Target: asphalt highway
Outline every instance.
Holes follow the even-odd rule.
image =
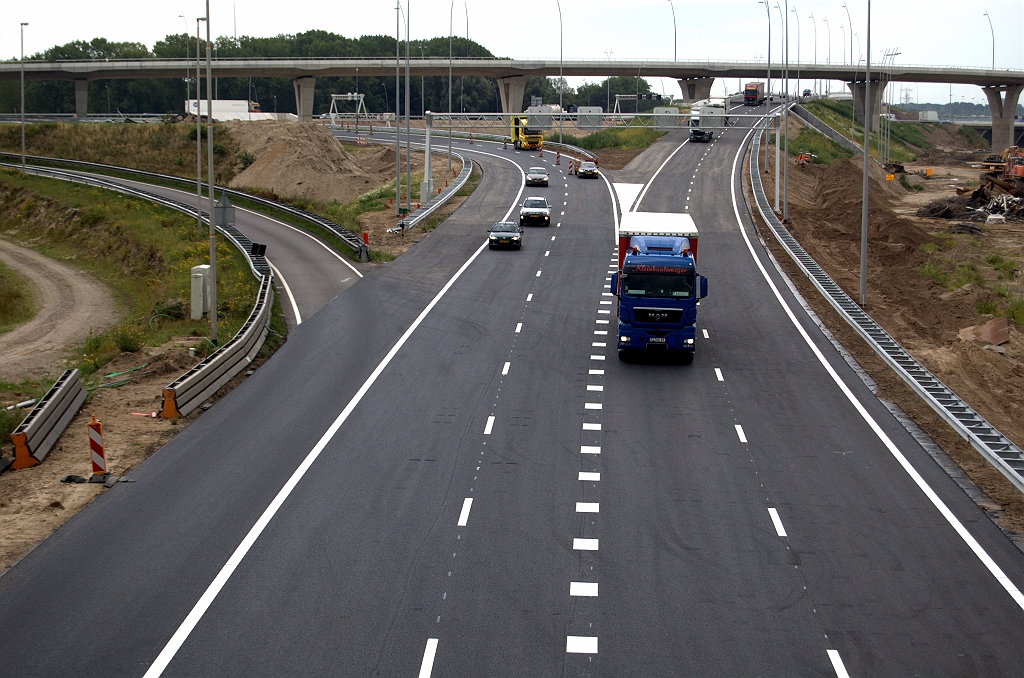
[[[272,359],[132,473],[135,483],[115,485],[0,578],[0,676],[380,675],[459,676],[709,675],[760,676],[1024,675],[1021,641],[1024,611],[1012,592],[1024,584],[1024,557],[885,409],[807,315],[759,243],[741,199],[737,159],[747,131],[736,126],[706,145],[684,143],[683,132],[670,133],[626,169],[593,181],[564,176],[549,152],[544,159],[493,144],[455,144],[482,166],[480,187],[450,218],[396,261],[373,268],[300,324]],[[615,259],[616,183],[642,186],[622,191],[640,211],[690,211],[700,231],[699,270],[710,278],[710,296],[700,304],[697,358],[689,366],[616,360],[614,299],[606,287]],[[485,230],[531,194],[554,202],[551,228],[528,227],[522,251],[487,251]],[[551,187],[524,189],[522,168],[544,163],[552,173]]]

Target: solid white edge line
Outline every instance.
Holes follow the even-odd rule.
[[[777,509],[773,508],[768,508],[768,512],[779,537],[788,537],[779,515]]]
[[[748,250],[769,287],[796,329],[820,363],[858,413],[909,476],[966,544],[1020,607],[1024,611],[1024,595],[1007,576],[922,477],[864,407],[835,371],[807,333],[769,275],[756,253],[743,225],[736,199],[736,171],[738,162],[743,155],[749,139],[755,133],[752,128],[744,139],[734,159],[730,183],[732,202],[737,223]]]
[[[833,649],[828,649],[827,652],[828,656],[837,675],[837,678],[849,678],[849,675],[841,658],[838,651]]]
[[[274,274],[279,280],[283,286],[290,303],[294,315],[296,320],[296,327],[302,323],[302,318],[295,299],[289,286],[284,277],[273,263],[267,258],[267,262]]]
[[[435,657],[438,639],[434,638],[429,638],[426,643],[423,657],[419,673],[417,678],[430,678]]]
[[[612,204],[612,211],[614,223],[614,230],[613,235],[615,244],[618,244],[619,222],[619,213],[621,209],[621,205],[618,204],[616,194],[611,183],[604,174],[603,172],[599,172],[599,176],[603,179],[609,192]]]
[[[458,521],[457,526],[462,527],[467,526],[469,516],[474,498],[465,498]]]
[[[661,165],[644,187],[640,194],[631,207],[629,211],[633,212],[637,211],[647,191],[662,170],[680,149],[687,144],[689,140],[687,139],[671,153]]]
[[[212,603],[237,566],[244,558],[253,544],[307,471],[394,357],[434,307],[488,245],[486,239],[463,264],[427,305],[389,351],[353,396],[342,411],[289,478],[247,534],[164,647],[146,672],[143,678],[155,678],[161,675]],[[516,198],[503,220],[514,210],[525,187],[525,172],[511,160],[502,158],[517,167],[521,174],[521,186]]]

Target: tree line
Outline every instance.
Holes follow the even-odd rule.
[[[211,44],[215,58],[320,58],[343,57],[388,58],[396,54],[396,39],[381,35],[349,38],[326,31],[315,30],[297,34],[266,37],[219,37]],[[180,79],[154,79],[96,80],[89,83],[88,112],[98,114],[183,113],[185,97],[195,98],[195,77],[187,78],[184,68]],[[136,42],[112,42],[102,38],[67,43],[25,58],[38,61],[126,59],[191,59],[195,64],[196,37],[183,34],[168,35],[151,48]],[[561,90],[563,105],[614,105],[615,94],[650,94],[650,85],[644,78],[614,77],[574,89],[556,78],[527,77],[524,107],[535,95],[543,98],[544,103],[558,103]],[[314,115],[329,112],[332,93],[362,92],[369,112],[395,111],[396,86],[394,77],[317,77],[314,99]],[[290,78],[216,78],[215,98],[257,101],[265,112],[296,113],[293,85]],[[502,110],[496,79],[478,76],[454,76],[450,87],[453,112],[494,112]],[[70,81],[30,81],[26,81],[25,106],[26,113],[75,113],[74,82]],[[449,90],[448,76],[410,77],[410,112],[419,116],[423,110],[448,111]],[[441,37],[409,42],[409,57],[448,58],[449,38]],[[17,80],[0,82],[0,113],[18,113],[20,108],[20,86]],[[486,48],[472,40],[453,36],[450,49],[455,57],[494,58]],[[657,101],[624,102],[622,111],[650,111]],[[199,41],[200,54],[205,61],[206,40]],[[340,110],[354,110],[354,103],[339,104]],[[399,93],[404,98],[404,79],[398,84]],[[403,41],[399,49],[404,60],[406,46]]]

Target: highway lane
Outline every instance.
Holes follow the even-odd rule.
[[[359,280],[373,266],[355,262],[337,251],[314,234],[277,219],[243,207],[235,206],[236,228],[253,241],[267,244],[267,259],[275,269],[275,282],[287,325],[292,329],[318,311],[340,293]],[[64,170],[68,172],[101,178],[106,181],[139,189],[195,206],[196,193],[116,177]],[[203,197],[203,210],[207,208],[207,199]]]
[[[131,474],[137,482],[115,487],[74,518],[0,579],[1,673],[8,675],[64,675],[71,666],[81,675],[142,675],[279,490],[392,346],[430,300],[485,240],[485,227],[505,214],[521,188],[522,173],[511,164],[496,160],[478,191],[444,224],[394,262],[379,266],[294,330],[274,358]],[[379,430],[401,429],[408,400],[402,379],[382,396],[385,405],[368,410],[367,415],[384,417]],[[417,517],[402,528],[412,516],[389,512],[379,515],[374,538],[408,529],[418,533],[433,520],[414,506],[408,510]],[[348,480],[361,488],[388,482],[387,465],[367,464],[367,456],[346,459],[359,471]],[[408,567],[402,545],[388,540],[383,557],[366,563],[375,574],[392,562]],[[250,630],[267,625],[266,621],[247,613],[236,628]],[[111,531],[116,526],[116,549],[97,538]],[[104,591],[99,600],[81,598],[81,591]],[[396,582],[382,578],[380,589],[395,589]],[[375,590],[368,582],[355,579],[353,586]],[[317,581],[314,588],[335,584]],[[348,426],[338,442],[350,435]]]
[[[692,371],[610,364],[605,445],[620,456],[602,454],[601,512],[622,510],[620,519],[603,518],[602,564],[612,585],[600,602],[609,612],[603,631],[610,639],[595,662],[606,674],[835,675],[828,649],[836,651],[851,675],[1016,675],[1023,669],[1019,651],[1022,610],[924,494],[849,403],[798,334],[753,264],[733,213],[728,179],[742,132],[734,128],[710,148],[689,144],[671,162],[640,204],[644,211],[690,211],[701,229],[700,270],[711,278],[711,296],[701,304],[700,323],[710,338],[700,341]],[[987,552],[1020,588],[1024,558],[888,413],[799,307],[760,246],[754,249],[823,355],[874,419]]]
[[[569,179],[535,192],[566,203],[550,229],[530,228],[523,252],[480,252],[406,341],[279,508],[171,660],[164,675],[410,675],[428,658],[428,675],[836,675],[826,650],[835,649],[853,675],[929,673],[1020,673],[1010,634],[1022,620],[992,579],[859,421],[784,315],[749,256],[731,211],[728,177],[741,136],[732,130],[710,147],[686,144],[667,165],[642,200],[641,209],[685,209],[687,201],[702,232],[700,269],[711,277],[711,297],[701,305],[700,325],[709,332],[691,366],[618,363],[614,351],[614,313],[605,286],[613,256],[611,200],[605,182]],[[405,329],[482,244],[486,225],[506,212],[521,185],[520,171],[495,155],[536,165],[533,155],[474,143],[484,173],[479,190],[441,226],[396,261],[379,267],[295,330],[274,358],[136,471],[134,485],[117,485],[0,579],[0,675],[142,675],[275,496]],[[1020,584],[1020,554],[909,439],[806,318],[800,318],[822,353],[992,557]],[[681,141],[668,137],[642,162],[652,174]],[[779,537],[768,508],[774,508],[789,536]],[[947,638],[952,627],[988,635]],[[116,528],[116,548],[95,538]]]

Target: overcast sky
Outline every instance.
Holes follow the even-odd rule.
[[[767,19],[765,6],[754,0],[671,0],[562,0],[564,58],[574,59],[656,59],[673,59],[673,5],[675,10],[679,60],[763,60],[767,53]],[[873,64],[888,48],[899,48],[898,63],[986,68],[992,67],[992,38],[984,11],[991,15],[995,38],[995,68],[1024,69],[1024,3],[1020,0],[877,0],[873,3],[871,46]],[[25,22],[25,51],[29,54],[75,40],[99,37],[152,44],[170,33],[195,32],[195,18],[205,13],[205,3],[197,0],[26,0],[0,5],[0,54],[17,56],[19,22]],[[468,35],[496,55],[514,58],[559,58],[559,24],[556,0],[531,0],[509,4],[487,0],[402,0],[403,8],[409,3],[412,40],[448,35],[450,12],[455,34]],[[395,33],[395,0],[336,0],[332,2],[287,2],[264,0],[210,0],[213,34],[232,35],[237,24],[237,35],[268,36],[321,29],[348,36]],[[799,60],[810,63],[815,57],[815,24],[817,28],[817,61],[850,59],[850,28],[842,0],[790,1],[790,62],[797,61],[797,15],[800,23]],[[859,57],[866,49],[866,0],[846,0],[855,33],[852,52]],[[948,85],[911,85],[911,97],[921,102],[947,103],[951,94]],[[776,0],[771,2],[773,63],[780,59],[781,12],[775,9]],[[952,86],[952,99],[983,102],[985,97],[977,86]],[[671,80],[651,82],[655,90],[679,96],[678,86]],[[737,90],[738,81],[716,82],[714,94]]]

